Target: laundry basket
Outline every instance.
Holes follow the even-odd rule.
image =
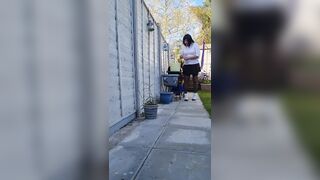
[[[163,85],[169,87],[177,87],[178,85],[179,75],[177,74],[165,74],[167,75],[162,75]]]

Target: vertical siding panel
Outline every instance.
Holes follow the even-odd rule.
[[[110,66],[110,83],[108,83],[108,88],[113,96],[109,97],[108,102],[112,105],[109,113],[113,114],[112,121],[109,123],[111,126],[121,121],[129,115],[133,114],[137,111],[137,107],[141,108],[144,102],[148,97],[150,95],[159,99],[160,93],[160,74],[166,72],[168,58],[167,57],[166,52],[162,52],[162,44],[166,41],[159,35],[160,27],[159,29],[155,22],[155,30],[152,32],[148,32],[147,23],[149,19],[154,21],[143,1],[144,0],[139,0],[135,2],[131,0],[111,0],[110,6],[116,6],[115,2],[118,2],[118,12],[115,11],[115,8],[109,8],[110,25],[108,31],[108,41],[110,45],[110,49],[108,53],[109,57],[108,62]],[[136,3],[136,34],[133,34],[133,2]],[[134,36],[137,36],[136,49],[134,53]],[[135,57],[137,58],[137,75],[134,68],[135,62]],[[140,103],[138,106],[134,106],[138,97]],[[137,93],[135,87],[138,83]],[[140,81],[136,83],[136,78]],[[159,45],[159,40],[161,41],[160,46]]]
[[[120,65],[121,77],[121,84],[122,82],[121,95],[123,112],[122,117],[125,117],[134,113],[135,113],[135,88],[134,63],[133,40],[133,26],[132,21],[133,19],[132,14],[133,16],[132,8],[130,0],[119,0],[119,8],[118,6],[119,14],[118,12],[119,20],[119,43],[118,41],[120,52],[120,59],[119,59],[121,66]]]
[[[155,53],[154,51],[155,64],[154,68],[155,74],[155,90],[156,98],[159,99],[160,97],[160,80],[159,63],[159,53],[158,55],[159,49],[158,40],[159,36],[158,38],[158,32],[159,30],[157,26],[154,33],[154,49]]]
[[[116,0],[110,0],[109,3],[110,6],[108,6],[109,12],[109,27],[107,35],[108,40],[109,44],[108,55],[109,59],[107,60],[110,68],[109,69],[109,76],[113,78],[109,78],[108,86],[108,90],[112,96],[108,96],[108,103],[113,105],[109,106],[108,113],[113,115],[111,119],[110,118],[109,126],[113,125],[116,121],[121,119],[120,106],[120,102],[119,79],[118,70],[117,63],[118,65],[116,34],[116,15],[115,4]]]
[[[150,40],[150,50],[149,48],[150,54],[150,80],[152,85],[150,89],[151,89],[152,98],[153,97],[155,97],[155,89],[156,85],[155,78],[155,73],[154,68],[155,64],[154,51],[154,35],[155,31],[151,31],[149,36]]]
[[[143,84],[144,94],[144,100],[146,100],[150,94],[149,87],[149,64],[148,53],[149,55],[148,33],[147,27],[146,25],[148,21],[148,13],[146,8],[144,6],[143,11],[142,27],[143,31],[143,64],[144,80]]]
[[[143,103],[144,95],[144,78],[143,73],[144,75],[143,68],[143,31],[142,24],[143,12],[142,8],[143,8],[141,0],[138,0],[137,3],[137,27],[138,45],[137,49],[138,57],[138,61],[139,75],[138,73],[139,79],[139,83],[140,85],[138,93],[138,97],[140,100],[140,105],[138,106],[142,107]]]

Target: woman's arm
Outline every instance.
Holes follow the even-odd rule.
[[[200,49],[197,43],[194,43],[194,47],[193,45],[195,53],[194,55],[190,55],[186,57],[184,57],[184,60],[189,61],[187,60],[191,60],[198,59],[200,56]]]
[[[196,55],[191,55],[189,56],[184,58],[184,60],[189,61],[187,60],[192,60],[197,59],[200,57]]]

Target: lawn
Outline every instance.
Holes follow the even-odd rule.
[[[319,131],[320,125],[320,93],[307,93],[291,92],[287,92],[283,94],[283,99],[289,114],[292,120],[297,133],[301,141],[311,155],[316,164],[320,167],[320,129]]]
[[[203,104],[205,108],[208,112],[211,118],[211,92],[203,91],[199,91],[198,93]]]

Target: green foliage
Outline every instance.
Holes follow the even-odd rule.
[[[192,14],[188,12],[190,6],[188,0],[144,0],[150,9],[151,13],[155,19],[161,26],[161,31],[166,40],[171,44],[173,40],[182,39],[183,35],[187,33],[197,25],[189,22],[197,22],[196,18]]]
[[[147,96],[144,98],[143,105],[139,108],[143,108],[144,105],[157,105],[158,103],[156,98],[152,96],[151,91],[152,86],[153,88],[153,84],[145,84],[144,87],[144,91],[148,92]]]
[[[201,23],[202,25],[202,29],[200,33],[196,38],[196,41],[200,44],[203,42],[201,41],[205,41],[205,43],[210,44],[211,42],[211,18],[212,14],[211,9],[211,0],[206,0],[203,6],[197,7],[191,7],[190,9],[191,11],[197,18]]]
[[[201,100],[205,108],[209,114],[211,118],[211,92],[201,91],[198,92],[198,93]]]
[[[205,79],[201,82],[204,84],[211,84],[211,80],[207,79]]]

